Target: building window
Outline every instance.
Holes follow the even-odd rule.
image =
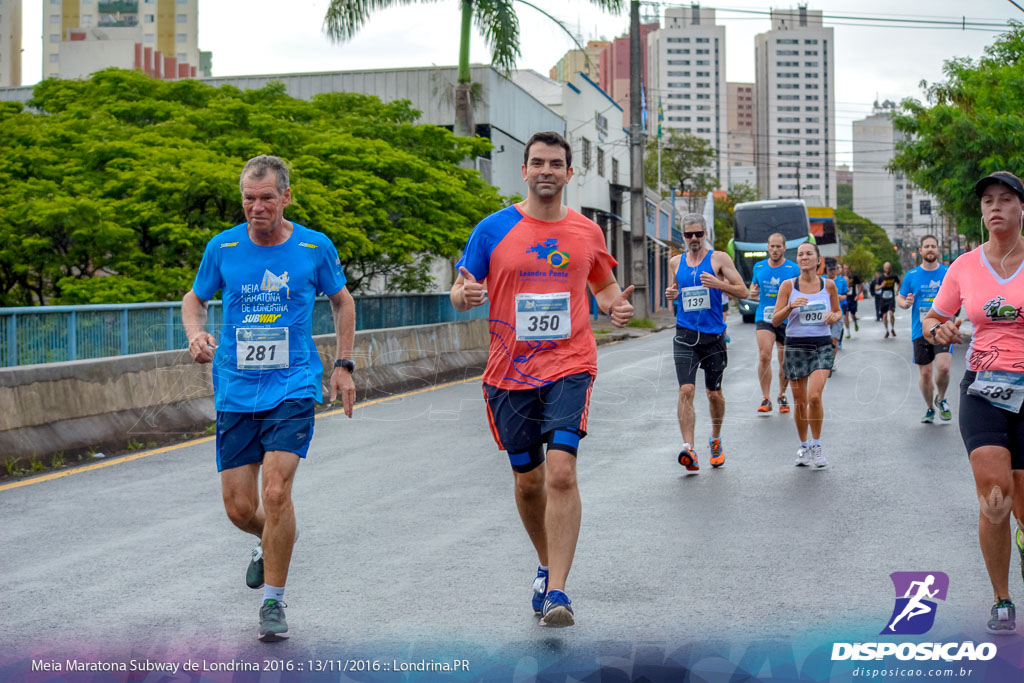
[[[794,56],[799,55],[799,51],[795,50],[777,50],[776,53],[777,56]]]
[[[605,153],[602,148],[598,147],[597,150],[597,172],[600,177],[605,177]]]
[[[799,100],[799,95],[777,95],[777,100]]]
[[[143,23],[154,23],[155,17],[155,15],[151,14],[147,14],[143,16]]]
[[[699,55],[703,54],[704,55],[709,55],[710,53],[709,49],[698,49],[694,52]]]
[[[806,89],[818,89],[820,85],[812,83],[808,83],[804,85]]]
[[[613,184],[619,184],[619,160],[613,157],[611,164],[611,170],[612,178],[611,180]]]
[[[816,39],[805,39],[803,44],[810,45],[817,45],[819,41]],[[793,41],[796,42],[798,41]]]
[[[776,122],[783,123],[792,123],[801,121],[799,117],[792,117],[786,116],[788,117],[778,117]]]
[[[154,43],[155,41],[155,34],[149,33],[145,34],[144,33],[144,38],[143,42],[146,43]]]
[[[49,62],[52,63],[59,63],[59,53],[49,54]]]
[[[804,63],[804,66],[808,68],[814,68],[819,67],[819,62],[815,61],[808,61]]]
[[[799,44],[799,40],[795,39],[779,39],[775,42],[779,45],[794,45]]]
[[[815,79],[819,77],[819,74],[815,73],[806,73],[804,74],[806,78],[813,78]]]
[[[707,72],[697,71],[696,74],[697,77],[710,77],[710,72]]]
[[[60,41],[60,34],[49,34],[49,42],[52,43],[59,43]]]
[[[819,56],[819,52],[816,50],[805,50],[804,53],[805,56]]]
[[[177,33],[176,36],[176,42],[179,43],[186,43],[188,38],[186,33]]]
[[[810,101],[815,101],[819,100],[819,96],[817,95],[806,95],[804,99]]]
[[[690,60],[667,60],[667,64],[671,66],[690,66]]]
[[[592,162],[592,148],[591,141],[586,138],[582,138],[583,160],[583,165],[584,169],[589,169]]]
[[[670,82],[666,85],[671,88],[689,88],[691,84],[682,82]]]
[[[176,17],[176,23],[180,24],[187,23],[188,18],[186,14],[177,14]]]
[[[699,92],[696,96],[696,99],[710,99],[710,94],[699,94]],[[705,86],[708,84],[704,84]]]
[[[695,42],[698,43],[708,43],[710,42],[709,38],[697,38]]]
[[[61,16],[59,15],[50,15],[49,19],[49,23],[52,24],[60,24],[61,22]]]
[[[820,129],[816,128],[809,128],[805,129],[805,134],[818,134],[820,133]]]
[[[687,71],[668,71],[666,76],[673,77],[690,77],[692,72]]]
[[[186,53],[177,53],[176,56],[176,60],[177,58],[179,64],[181,64],[186,63],[188,58]]]

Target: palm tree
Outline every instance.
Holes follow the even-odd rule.
[[[506,75],[513,69],[520,54],[519,23],[513,4],[519,2],[540,12],[553,21],[572,37],[571,32],[559,21],[546,11],[526,0],[461,0],[461,31],[458,70],[458,80],[455,91],[455,114],[454,131],[457,136],[473,136],[475,132],[471,99],[471,77],[469,63],[470,30],[474,22],[491,50],[493,66]],[[395,6],[414,4],[418,0],[331,0],[324,19],[324,31],[333,42],[341,42],[351,39],[368,20],[372,12]],[[603,11],[621,12],[627,0],[589,0]],[[578,47],[583,50],[582,45],[573,37]],[[419,0],[424,3],[438,0]]]

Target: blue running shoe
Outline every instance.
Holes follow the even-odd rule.
[[[542,611],[547,591],[548,570],[538,567],[537,575],[533,584],[533,588],[532,605],[535,613],[540,614]]]
[[[571,606],[571,602],[567,595],[562,591],[556,589],[548,592],[543,605],[542,616],[539,622],[539,626],[552,627],[564,627],[574,625],[574,613]]]
[[[930,424],[934,423],[935,412],[933,408],[929,408],[921,419],[921,423]]]

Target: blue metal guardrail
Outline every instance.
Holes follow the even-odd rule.
[[[0,308],[0,367],[106,357],[185,348],[187,344],[180,316],[181,302],[158,302],[153,303]],[[400,294],[355,296],[357,329],[374,329],[486,318],[490,307],[486,304],[461,314],[453,309],[447,294]],[[334,331],[330,305],[326,297],[319,297],[315,303],[313,317],[313,334],[328,334]],[[218,330],[222,318],[221,301],[210,301],[207,329]]]

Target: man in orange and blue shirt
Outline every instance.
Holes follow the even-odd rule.
[[[568,626],[574,624],[574,612],[564,590],[580,529],[581,507],[576,478],[576,460],[580,441],[586,434],[589,399],[596,371],[596,344],[589,322],[588,285],[602,311],[610,314],[613,326],[624,327],[632,317],[631,287],[622,293],[612,271],[617,261],[607,252],[601,227],[562,204],[562,190],[572,177],[572,148],[560,134],[549,132],[536,134],[526,143],[522,173],[528,188],[527,199],[481,220],[470,236],[458,266],[460,273],[450,292],[453,306],[463,312],[490,299],[491,344],[483,382],[490,428],[500,450],[507,451],[515,480],[515,498],[522,522],[536,550],[540,564],[534,584],[533,606],[542,626]]]

